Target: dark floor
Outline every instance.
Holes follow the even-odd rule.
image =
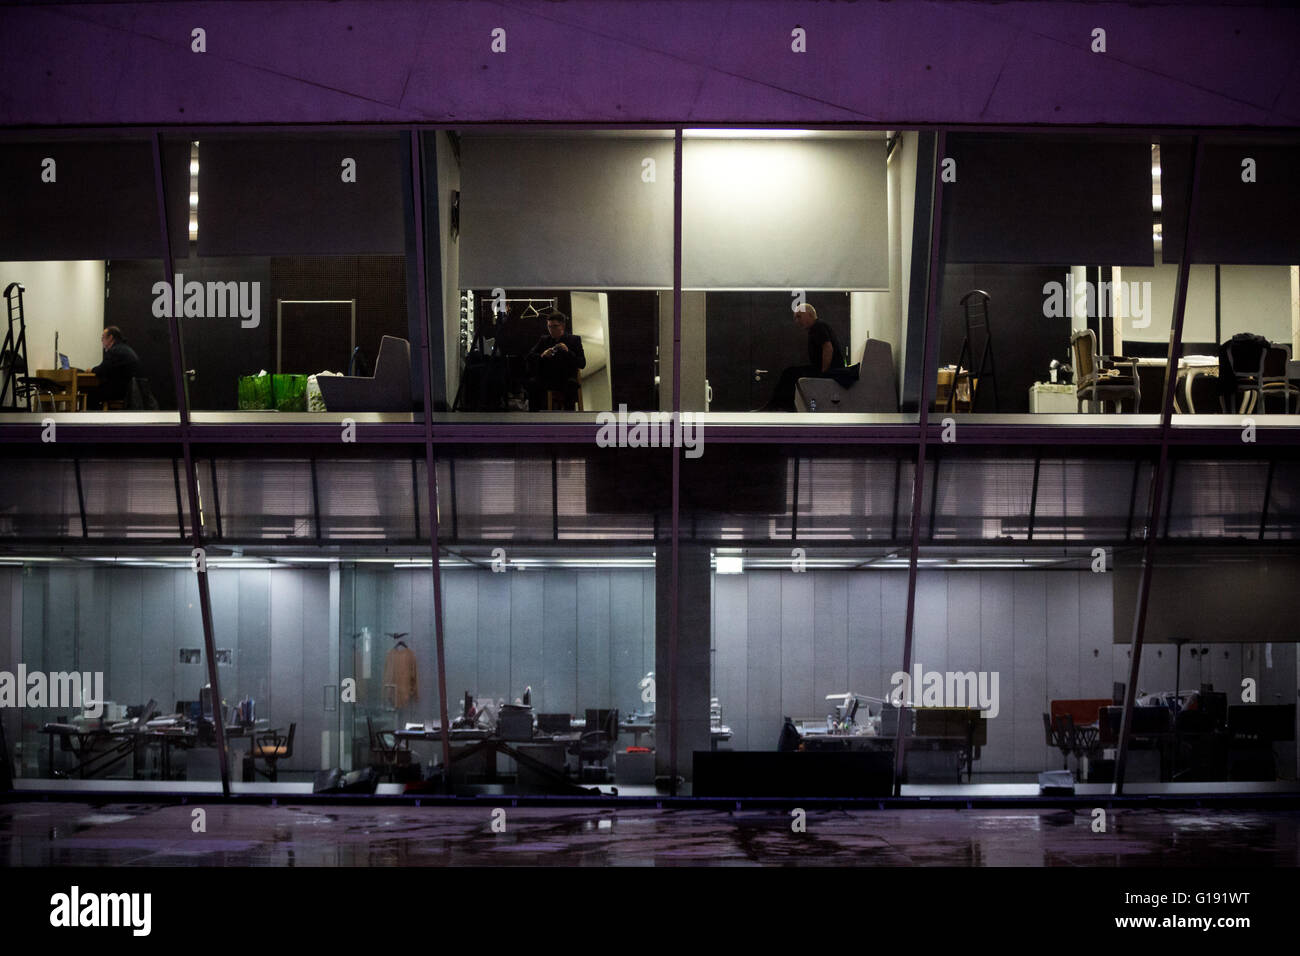
[[[1026,866],[1295,867],[1300,865],[1300,812],[1195,809],[1118,809],[1108,812],[1107,833],[1094,833],[1090,811],[1052,809],[810,810],[805,833],[793,833],[789,812],[663,809],[505,808],[504,833],[493,833],[491,808],[362,806],[207,806],[204,832],[193,832],[194,806],[123,803],[32,802],[0,804],[0,866],[257,866],[530,865],[688,866],[747,865]]]

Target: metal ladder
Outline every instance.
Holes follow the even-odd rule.
[[[970,411],[976,412],[977,387],[986,383],[992,386],[994,412],[999,412],[999,406],[991,329],[988,312],[989,294],[982,290],[972,290],[959,300],[964,313],[965,332],[947,404],[947,411],[953,412],[958,384],[963,375],[962,370],[966,368],[970,389]],[[972,331],[982,331],[984,336],[978,363],[974,363]]]
[[[26,345],[26,334],[23,303],[24,287],[16,281],[5,287],[4,294],[7,309],[8,329],[0,354],[3,364],[0,368],[0,407],[7,406],[12,399],[12,407],[18,407],[20,378],[24,380],[21,386],[27,410],[31,411],[31,392],[25,381],[28,371]],[[15,336],[15,321],[18,330]]]

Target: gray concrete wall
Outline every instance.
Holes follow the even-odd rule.
[[[901,669],[907,575],[899,571],[764,571],[715,577],[713,685],[738,749],[774,749],[784,717],[824,717],[830,709],[825,694],[848,691],[886,698],[892,673]],[[1127,679],[1125,648],[1113,648],[1109,578],[1085,572],[927,571],[919,576],[913,660],[929,671],[998,671],[1001,712],[989,724],[989,742],[977,767],[984,772],[1024,772],[1052,766],[1040,719],[1051,698],[1110,696],[1112,681]],[[1144,681],[1165,679],[1157,669],[1144,675]]]

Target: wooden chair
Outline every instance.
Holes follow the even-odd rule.
[[[75,385],[75,372],[60,370],[43,370],[36,376],[27,376],[26,383],[31,387],[36,411],[80,411],[79,405],[84,401],[84,396],[77,393]]]
[[[562,388],[553,390],[548,390],[547,395],[548,410],[574,410],[569,405],[565,397],[565,392]],[[581,386],[579,382],[577,390],[576,410],[580,412],[584,410]]]
[[[1251,414],[1262,397],[1262,387],[1270,345],[1264,337],[1249,333],[1239,333],[1220,345],[1220,405],[1223,412]]]
[[[1090,328],[1074,333],[1071,338],[1074,362],[1077,408],[1082,413],[1084,400],[1096,407],[1089,410],[1104,411],[1105,402],[1114,402],[1121,412],[1124,400],[1131,400],[1133,413],[1138,411],[1141,399],[1140,382],[1138,378],[1136,361],[1107,360],[1097,354],[1096,335]],[[1118,370],[1118,374],[1111,374],[1112,370]]]
[[[101,410],[158,410],[159,406],[151,388],[149,378],[136,377],[131,379],[128,390],[128,396],[124,399],[105,401],[101,403]]]
[[[283,736],[273,731],[255,737],[250,752],[255,772],[261,773],[272,782],[276,782],[278,775],[277,768],[278,760],[291,758],[293,751],[293,746],[297,723],[291,723],[287,735]],[[260,759],[266,763],[268,770],[257,770],[256,761]]]
[[[1281,398],[1283,402],[1283,413],[1291,413],[1293,397],[1296,401],[1296,410],[1300,412],[1300,388],[1287,377],[1287,368],[1290,357],[1289,351],[1285,346],[1273,344],[1266,350],[1260,380],[1260,411],[1268,412],[1270,398]]]

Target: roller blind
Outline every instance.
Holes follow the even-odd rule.
[[[199,144],[198,253],[203,256],[338,255],[405,254],[401,166],[403,156],[398,135],[280,136],[203,137]],[[344,181],[346,160],[355,162],[355,182]]]
[[[1242,141],[1205,143],[1198,183],[1197,217],[1191,263],[1207,264],[1293,265],[1300,262],[1300,143]],[[1177,148],[1161,146],[1163,255],[1166,262],[1181,261],[1186,217],[1186,193],[1191,161],[1190,144]],[[1253,160],[1253,182],[1244,180],[1244,160]]]
[[[688,289],[883,290],[888,288],[888,216],[884,138],[864,136],[798,139],[686,139],[683,148],[683,286]]]
[[[473,134],[462,137],[461,155],[460,284],[462,288],[670,288],[672,284],[673,215],[673,140],[646,136],[581,136],[513,137]]]
[[[955,161],[947,167],[956,180],[943,184],[942,238],[945,261],[955,263],[1153,265],[1151,148],[1147,139],[1097,141],[1083,138],[1036,135],[952,134],[947,139],[945,159]]]
[[[0,146],[0,260],[26,261],[162,257],[162,247],[151,144],[147,141],[81,142],[68,140]]]

